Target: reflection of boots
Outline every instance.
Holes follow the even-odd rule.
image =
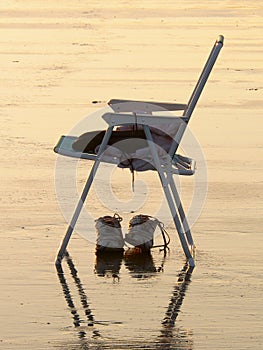
[[[98,275],[99,276],[104,276],[108,274],[115,278],[117,277],[118,279],[118,274],[120,270],[123,256],[123,251],[116,251],[110,252],[109,250],[107,251],[101,251],[97,250],[96,255],[95,271]]]
[[[106,216],[98,218],[95,225],[97,232],[97,240],[96,251],[122,252],[123,250],[124,242],[120,223],[122,219],[118,214],[114,214],[114,217]]]
[[[151,276],[157,272],[157,270],[154,264],[152,256],[150,252],[151,251],[143,251],[139,248],[131,248],[126,251],[124,255],[124,259],[125,265],[131,273],[132,273],[133,277],[140,278],[146,278]]]
[[[125,236],[125,241],[135,247],[137,247],[144,251],[149,251],[153,246],[153,240],[154,232],[157,226],[158,222],[156,219],[146,215],[137,215],[132,218],[129,223],[129,230],[127,234]]]

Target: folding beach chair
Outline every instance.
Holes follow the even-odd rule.
[[[61,263],[75,226],[86,199],[100,163],[105,162],[116,164],[120,167],[129,167],[134,162],[133,170],[154,170],[158,172],[162,187],[184,252],[190,267],[194,267],[194,242],[191,233],[173,177],[174,174],[179,175],[193,175],[195,171],[195,161],[187,157],[182,157],[176,153],[188,123],[215,62],[223,45],[224,37],[220,35],[214,45],[192,94],[187,104],[124,100],[112,99],[107,103],[111,108],[112,112],[105,113],[101,116],[108,125],[107,130],[83,135],[84,143],[84,147],[81,143],[82,137],[78,138],[73,136],[62,136],[53,151],[59,154],[72,157],[86,159],[95,161],[93,165],[65,235],[58,252],[56,263],[57,265]],[[133,136],[139,141],[140,147],[148,146],[148,152],[152,158],[152,165],[146,161],[138,167],[136,164],[137,159],[127,158],[129,164],[128,165],[119,158],[114,156],[105,158],[104,152],[106,151],[109,145],[118,145],[123,140],[132,140]],[[165,160],[159,157],[158,149],[153,136],[156,125],[171,125],[171,123],[177,126],[177,132],[169,144],[169,150],[167,151]],[[181,116],[165,116],[161,113],[154,115],[154,113],[164,111],[177,111],[179,110],[183,111]],[[132,141],[124,144],[125,154],[134,152]],[[134,125],[134,132],[120,131],[128,125]],[[120,130],[116,131],[117,126]]]

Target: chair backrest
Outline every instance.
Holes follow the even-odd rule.
[[[224,38],[221,34],[216,41],[213,47],[205,65],[201,74],[194,89],[192,94],[184,111],[183,116],[185,116],[185,120],[188,122],[196,105],[204,87],[212,69],[224,42]]]
[[[151,128],[157,124],[170,123],[179,126],[168,153],[172,159],[173,158],[178,148],[195,107],[206,83],[224,42],[224,38],[221,34],[216,41],[212,49],[188,102],[187,105],[182,104],[170,103],[126,100],[114,99],[110,100],[108,104],[112,109],[114,113],[105,113],[102,117],[108,124],[110,128],[118,125],[133,124],[147,125]],[[183,114],[179,117],[153,116],[151,112],[162,111],[167,110],[173,111],[176,110],[183,110]],[[126,114],[127,112],[131,112],[131,114]]]
[[[177,134],[171,146],[169,154],[172,158],[176,152],[185,131],[187,125],[190,119],[196,105],[206,83],[214,65],[224,42],[224,37],[220,34],[214,45],[207,60],[199,78],[192,93],[188,102],[184,110],[182,118],[181,119],[185,122],[181,124]]]

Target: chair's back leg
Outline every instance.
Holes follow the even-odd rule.
[[[158,172],[161,183],[168,203],[169,208],[171,212],[175,226],[177,230],[181,244],[190,267],[195,267],[194,261],[188,242],[186,238],[185,233],[177,213],[177,209],[176,204],[169,188],[169,179],[165,175],[160,163],[156,149],[152,137],[151,132],[148,125],[144,125],[144,130],[155,165]]]
[[[188,245],[190,246],[193,251],[194,249],[194,243],[189,225],[181,201],[177,190],[171,174],[171,179],[169,182],[169,184],[171,188],[172,193],[176,203],[183,227],[184,227],[184,231],[187,238]]]

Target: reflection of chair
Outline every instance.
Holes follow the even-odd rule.
[[[165,317],[163,321],[163,325],[167,327],[173,327],[177,317],[185,295],[188,286],[190,282],[191,274],[193,269],[188,267],[186,263],[178,275],[178,279],[176,284],[174,288],[173,294],[170,301],[169,305],[167,309]]]
[[[74,300],[63,270],[61,264],[56,265],[57,267],[57,272],[58,276],[63,292],[65,299],[70,310],[72,315],[73,321],[74,326],[77,328],[86,323],[90,327],[94,327],[95,322],[94,317],[89,306],[88,300],[83,287],[72,259],[67,252],[65,253],[67,264],[71,275],[78,292],[82,307],[84,311],[86,320],[81,319],[80,315],[75,305]],[[79,333],[79,337],[82,338],[86,336],[86,332],[80,329]],[[93,328],[93,336],[100,336],[99,331]]]
[[[103,339],[99,328],[112,323],[112,321],[96,321],[94,316],[90,308],[90,303],[87,296],[85,287],[82,282],[71,256],[66,251],[65,256],[67,269],[62,269],[62,264],[57,264],[57,273],[67,305],[71,313],[74,327],[78,330],[78,335],[82,340],[90,337]],[[176,281],[162,324],[160,331],[160,336],[155,340],[156,348],[161,348],[166,345],[184,342],[180,334],[176,334],[175,322],[183,302],[188,287],[190,282],[191,275],[193,268],[189,267],[187,261],[180,272],[178,272]],[[150,252],[148,257],[144,261],[145,253],[139,257],[132,254],[132,248],[127,257],[124,257],[125,264],[128,270],[133,270],[134,276],[140,278],[149,277],[152,273],[153,275],[159,270],[155,268]],[[115,266],[116,258],[114,254],[108,255],[108,266]],[[66,280],[69,273],[73,281],[73,285]],[[134,262],[136,265],[136,271],[134,271]],[[122,321],[113,323],[117,325]]]
[[[178,274],[178,278],[176,283],[168,306],[162,324],[163,328],[161,330],[161,334],[159,338],[158,342],[165,344],[165,349],[169,349],[168,344],[173,337],[173,334],[177,317],[180,311],[187,289],[191,281],[191,275],[194,268],[189,267],[187,263],[186,263]],[[176,343],[171,349],[180,348],[185,348],[184,346],[180,347],[182,339],[186,337],[186,335],[178,337],[179,338],[175,339]],[[187,342],[187,349],[192,349],[191,344]]]
[[[59,154],[79,158],[94,160],[94,163],[60,248],[57,257],[56,264],[60,264],[77,221],[97,171],[99,164],[104,161],[116,164],[121,167],[127,167],[137,171],[152,170],[157,170],[184,252],[190,266],[194,267],[194,243],[178,192],[173,179],[173,174],[186,175],[193,175],[196,166],[192,159],[175,154],[179,145],[187,125],[223,44],[223,36],[219,36],[213,48],[192,94],[187,104],[137,101],[117,100],[110,100],[108,104],[113,112],[102,115],[103,120],[108,124],[108,129],[103,132],[96,132],[93,136],[89,133],[82,137],[62,136],[54,150]],[[148,146],[146,154],[139,160],[134,153],[138,149],[133,149],[134,143],[130,140],[135,137],[140,147]],[[183,110],[182,116],[166,116],[162,114],[153,115],[161,111],[176,111]],[[167,136],[168,148],[160,146],[157,139],[162,136]],[[171,125],[176,132],[172,135],[163,132],[163,126]],[[114,152],[118,149],[120,153],[111,154],[107,153],[109,150],[108,145],[116,145]],[[134,125],[134,130],[127,133],[124,129],[128,125]],[[164,156],[162,150],[166,151]],[[160,125],[156,130],[156,125]]]

